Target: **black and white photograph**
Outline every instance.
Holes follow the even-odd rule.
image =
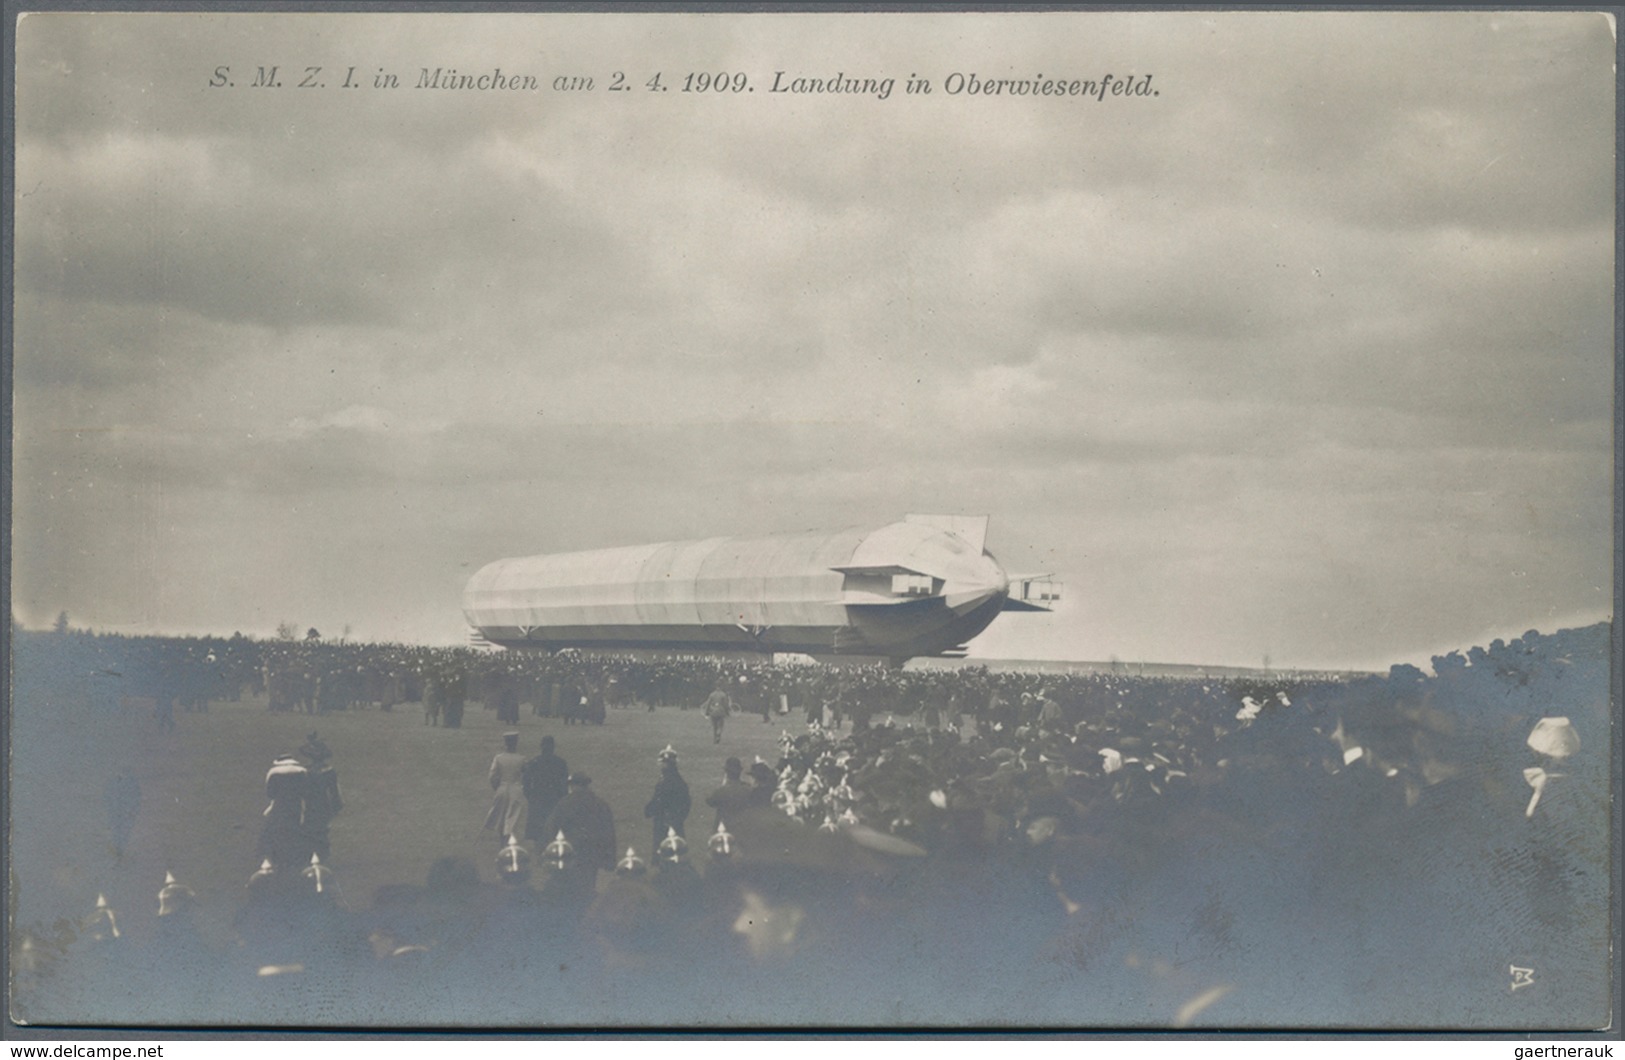
[[[1613,1034],[1616,1007],[1616,21],[1609,10],[754,10],[631,5],[590,10],[34,9],[7,2],[15,74],[9,200],[7,1031],[167,1030],[544,1034],[746,1032]]]

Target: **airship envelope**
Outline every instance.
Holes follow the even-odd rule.
[[[1055,582],[1046,575],[1010,576],[983,547],[987,519],[912,514],[903,521],[877,527],[794,533],[755,538],[719,538],[497,560],[476,571],[462,594],[465,617],[484,642],[511,648],[708,652],[795,652],[819,658],[860,656],[899,662],[912,656],[962,655],[968,642],[1004,611],[1049,611],[1060,596]]]

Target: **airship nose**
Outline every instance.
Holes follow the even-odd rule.
[[[975,609],[995,597],[1007,594],[1009,586],[1008,577],[996,560],[984,553],[955,571],[954,575],[945,580],[942,595],[947,606],[955,612],[962,613]]]

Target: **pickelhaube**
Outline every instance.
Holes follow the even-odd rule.
[[[509,834],[507,843],[496,855],[496,866],[499,877],[504,883],[518,885],[526,883],[531,875],[532,857],[530,851],[520,844],[515,836]]]
[[[318,895],[327,896],[331,891],[333,886],[332,871],[320,861],[319,854],[312,853],[310,865],[302,871],[301,876],[311,891]]]
[[[669,762],[675,763],[678,759],[678,755],[673,746],[669,744],[658,754],[658,760],[661,764],[665,764]]]
[[[667,836],[659,845],[656,853],[663,865],[679,865],[686,863],[688,852],[688,846],[685,839],[677,834],[674,828],[669,827]]]
[[[634,848],[628,847],[625,854],[615,867],[615,875],[623,877],[635,877],[644,875],[647,869],[646,863],[636,855]]]
[[[719,821],[715,832],[709,839],[707,845],[710,855],[715,858],[724,858],[731,857],[735,851],[735,837],[727,831],[725,822]]]
[[[561,829],[556,835],[555,839],[544,848],[543,855],[544,861],[549,868],[562,870],[572,863],[576,854],[573,847],[566,838],[564,833]]]
[[[161,917],[172,915],[187,907],[196,896],[192,889],[178,882],[172,872],[166,872],[164,885],[158,893],[159,910],[157,914]]]
[[[264,891],[274,885],[276,878],[276,869],[269,858],[265,858],[254,873],[249,878],[246,885],[251,893],[256,893]]]
[[[18,945],[14,958],[17,975],[35,975],[47,970],[48,964],[43,947],[37,945],[31,935],[24,935]]]
[[[1526,741],[1527,745],[1538,753],[1559,759],[1571,756],[1579,750],[1581,740],[1568,717],[1546,717],[1539,720]]]
[[[90,940],[99,942],[119,939],[121,934],[116,921],[116,915],[103,893],[98,893],[95,908],[85,922],[85,934]]]

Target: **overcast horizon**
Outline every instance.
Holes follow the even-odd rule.
[[[1067,13],[974,14],[43,14],[17,25],[12,548],[12,615],[34,629],[56,618],[104,632],[272,636],[280,622],[359,640],[466,643],[460,591],[472,571],[502,556],[890,522],[912,511],[991,516],[987,546],[1009,572],[1054,572],[1066,585],[1060,613],[1002,615],[969,649],[977,657],[1360,669],[1602,620],[1613,614],[1615,91],[1613,23],[1597,13]],[[979,80],[1126,82],[1131,94],[991,96],[950,89]],[[747,90],[683,92],[686,74],[745,74]],[[435,69],[487,80],[467,89],[415,87]],[[772,91],[839,75],[859,92]],[[592,91],[555,92],[555,78],[591,76]],[[283,87],[252,86],[274,64]]]

